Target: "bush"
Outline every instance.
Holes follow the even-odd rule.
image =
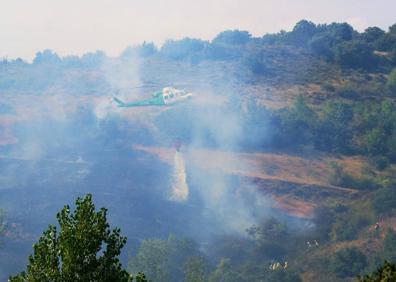
[[[338,88],[336,92],[340,97],[348,99],[353,99],[358,97],[358,94],[355,88],[349,85],[345,85],[347,86],[343,86],[339,88]]]
[[[354,178],[350,175],[344,172],[344,168],[342,166],[335,162],[331,162],[330,165],[331,170],[332,168],[332,172],[329,174],[328,179],[329,183],[333,185],[338,186],[350,188],[355,186],[356,182]]]
[[[335,90],[335,88],[331,83],[327,82],[322,85],[321,86],[322,89],[329,92],[334,92]]]
[[[315,129],[315,146],[319,149],[324,151],[345,153],[349,153],[351,149],[351,141],[353,132],[351,129],[350,124],[353,117],[353,110],[351,106],[343,101],[337,100],[328,102],[325,104],[319,116],[319,119],[316,123],[317,125]]]
[[[318,30],[315,24],[309,21],[305,20],[300,20],[294,27],[291,33],[290,34],[291,39],[295,44],[304,46],[308,44],[309,41],[312,37]]]
[[[60,57],[55,53],[51,50],[47,49],[41,52],[37,52],[35,57],[33,60],[33,64],[59,64],[61,61]]]
[[[396,208],[396,192],[394,188],[384,188],[377,190],[374,194],[373,203],[373,207],[377,214],[379,215],[390,214],[394,212]]]
[[[388,229],[385,236],[384,241],[384,256],[386,260],[394,262],[396,261],[396,234],[392,229]]]
[[[335,220],[336,213],[340,208],[341,210],[345,208],[344,206],[330,207],[325,207],[327,206],[323,207],[319,207],[315,209],[314,218],[313,217],[313,222],[315,225],[315,238],[316,238],[321,241],[328,241],[332,226]]]
[[[128,266],[129,271],[133,274],[142,270],[150,281],[181,281],[186,271],[182,266],[187,264],[190,271],[193,271],[188,275],[196,275],[201,274],[204,269],[205,262],[197,249],[196,245],[192,241],[185,239],[178,239],[173,236],[169,236],[168,240],[157,239],[159,238],[148,239],[144,239],[141,243],[137,252],[129,261]],[[199,261],[190,259],[200,257]]]
[[[365,138],[366,150],[368,154],[368,155],[372,156],[379,155],[384,155],[386,152],[386,138],[384,130],[382,128],[376,127],[378,128],[374,128],[366,133]]]
[[[355,276],[361,273],[365,268],[368,265],[366,256],[362,252],[356,248],[347,248],[349,249],[344,249],[337,252],[332,259],[330,265],[331,270],[336,273],[337,276],[342,278],[351,277]]]
[[[374,157],[370,158],[370,163],[372,163],[376,169],[380,170],[381,171],[385,170],[390,164],[390,162],[388,158],[384,156],[377,156],[379,157]]]
[[[391,73],[390,73],[388,78],[387,85],[388,89],[390,90],[392,94],[396,95],[396,68],[394,69],[393,69]]]
[[[357,68],[369,69],[374,66],[376,61],[374,56],[373,51],[368,44],[363,42],[357,41],[347,41],[341,43],[334,48],[334,60],[339,64],[344,67]]]
[[[374,272],[362,278],[363,277],[358,277],[358,281],[361,282],[381,282],[379,281],[387,282],[396,281],[396,265],[387,261],[385,261],[383,265],[380,267]]]
[[[335,222],[332,226],[332,239],[336,241],[343,241],[355,239],[361,230],[365,229],[375,221],[376,217],[370,201],[369,200],[356,202],[355,204],[343,209],[339,209],[337,213]]]
[[[228,30],[220,33],[213,39],[212,43],[217,43],[233,45],[241,45],[245,44],[249,41],[251,37],[250,33],[246,31],[234,30]]]
[[[207,43],[204,41],[198,39],[184,38],[185,39],[175,41],[173,40],[169,40],[165,42],[160,51],[163,56],[167,58],[176,60],[181,59],[195,55],[200,52],[203,51]]]
[[[385,31],[377,27],[367,27],[369,28],[365,29],[364,33],[361,34],[362,39],[366,42],[369,43],[374,43],[379,40],[379,39],[385,35]]]

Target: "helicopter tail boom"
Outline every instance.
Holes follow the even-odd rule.
[[[115,97],[113,97],[113,99],[116,103],[118,107],[126,107],[126,104],[122,101],[119,99]]]

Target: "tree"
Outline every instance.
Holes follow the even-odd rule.
[[[144,58],[152,56],[158,52],[157,47],[151,42],[142,42],[144,43],[134,46],[129,46],[121,53],[120,57],[124,59],[131,58],[141,57]]]
[[[84,54],[81,58],[81,62],[84,67],[89,68],[98,68],[103,62],[106,58],[106,56],[104,52],[102,51],[97,51],[93,53],[92,52]]]
[[[137,46],[138,51],[138,55],[139,55],[142,57],[148,57],[153,55],[157,52],[157,48],[154,44],[153,42],[143,42],[141,45]]]
[[[142,241],[136,256],[131,259],[128,264],[129,272],[134,273],[140,270],[147,274],[149,279],[155,281],[170,281],[169,264],[169,258],[171,250],[169,246],[165,240],[157,239],[146,239]]]
[[[280,222],[274,218],[269,218],[259,225],[254,225],[246,230],[249,236],[251,236],[255,241],[258,252],[262,254],[266,257],[270,259],[279,260],[283,260],[285,257],[288,240],[290,239],[289,233],[286,225]]]
[[[203,282],[207,281],[207,272],[206,274],[207,263],[204,257],[200,256],[194,256],[196,257],[192,257],[188,258],[184,264],[184,281],[187,282]]]
[[[382,282],[380,281],[387,282],[396,281],[396,265],[393,263],[386,261],[385,261],[383,265],[379,267],[376,271],[363,277],[358,277],[358,281],[361,282]]]
[[[392,34],[396,35],[396,24],[393,24],[393,25],[389,27],[389,33]]]
[[[390,188],[383,188],[378,190],[374,192],[373,207],[374,209],[378,215],[387,215],[391,214],[395,211],[396,207],[396,192],[394,188],[388,187]]]
[[[251,35],[248,31],[232,30],[227,30],[220,33],[213,39],[212,43],[218,43],[234,45],[241,45],[245,44],[250,41]]]
[[[367,265],[367,259],[365,255],[360,251],[356,248],[347,248],[349,249],[344,249],[337,252],[333,258],[331,262],[330,266],[337,276],[342,277],[342,278],[355,276],[359,274]]]
[[[167,40],[162,47],[160,51],[162,55],[168,58],[177,60],[180,59],[195,55],[200,52],[203,51],[207,44],[207,42],[197,39],[189,38],[185,38],[180,40]]]
[[[302,281],[298,274],[294,273],[294,272],[283,269],[280,269],[276,271],[271,271],[267,273],[264,280],[260,280],[260,281],[269,282],[280,282],[278,281],[287,282],[298,282]]]
[[[22,272],[14,277],[10,277],[10,281],[44,281],[70,282],[87,281],[101,281],[105,282],[116,281],[132,281],[132,278],[127,271],[123,269],[118,258],[122,248],[125,245],[127,238],[120,235],[120,229],[115,228],[111,231],[107,219],[107,210],[103,208],[96,212],[95,207],[92,201],[92,196],[89,194],[82,198],[77,198],[75,211],[71,212],[70,208],[67,204],[56,216],[59,224],[59,235],[56,226],[49,225],[48,229],[44,231],[38,242],[33,246],[34,250],[33,255],[29,255],[29,261],[26,272]],[[144,281],[144,275],[139,275],[140,281]]]
[[[333,57],[332,47],[342,42],[351,40],[354,32],[352,27],[346,23],[333,23],[329,25],[317,25],[316,28],[317,32],[314,34],[309,42],[309,45],[312,50],[319,55],[324,57],[329,60],[334,58]]]
[[[391,229],[388,229],[386,232],[384,240],[384,256],[386,260],[391,261],[396,261],[396,232]]]
[[[369,43],[373,43],[380,39],[381,37],[385,35],[385,31],[377,27],[368,27],[361,35],[362,39],[366,42]]]
[[[294,146],[304,144],[309,144],[312,139],[312,135],[311,131],[314,127],[316,120],[316,116],[314,112],[307,104],[302,96],[298,96],[294,102],[291,108],[287,110],[281,114],[281,129],[283,134],[282,142],[288,145],[292,145]]]
[[[360,68],[367,69],[373,67],[376,63],[372,48],[370,47],[368,43],[360,41],[354,40],[346,41],[339,44],[334,48],[334,60],[339,64],[345,67],[356,68]]]
[[[374,128],[366,133],[365,138],[366,149],[368,154],[372,156],[378,155],[382,155],[386,153],[386,136],[384,135],[384,131],[380,128]]]
[[[236,282],[245,281],[245,279],[232,270],[232,267],[229,259],[228,259],[222,258],[224,259],[221,259],[216,268],[209,276],[209,282]]]
[[[314,35],[311,39],[308,44],[309,46],[312,50],[314,52],[318,55],[330,60],[332,56],[331,48],[332,44],[332,39],[329,34],[325,33],[319,33]]]
[[[317,208],[316,207],[313,219],[313,223],[315,224],[315,235],[314,237],[321,241],[327,241],[329,238],[329,234],[331,231],[332,224],[334,223],[335,219],[336,209],[332,207],[325,206],[321,206]]]
[[[376,42],[375,47],[380,51],[389,51],[396,50],[396,34],[388,33],[385,34],[385,35],[379,38]]]
[[[396,95],[396,68],[394,69],[393,69],[388,78],[387,85],[387,86],[391,92],[395,95]]]
[[[128,264],[129,271],[133,274],[139,271],[143,271],[147,276],[147,278],[153,281],[181,281],[184,275],[182,266],[188,261],[190,257],[194,257],[198,255],[198,249],[192,241],[185,239],[178,239],[173,236],[169,236],[168,240],[164,240],[156,238],[143,240],[140,245],[136,255],[131,258]]]
[[[70,56],[63,57],[62,62],[63,65],[67,67],[74,68],[80,68],[81,66],[81,62],[79,57],[74,55],[68,55]]]
[[[299,45],[306,45],[308,42],[313,36],[317,31],[316,25],[310,21],[304,20],[300,20],[294,27],[292,32],[291,33],[291,37],[294,43],[298,44]]]
[[[41,64],[45,63],[50,64],[56,64],[61,62],[61,60],[59,56],[55,53],[52,51],[48,49],[45,50],[41,52],[37,52],[35,57],[33,60],[33,64]]]
[[[270,74],[270,72],[267,65],[268,64],[267,60],[268,60],[266,53],[261,47],[254,46],[252,43],[250,47],[249,45],[243,55],[243,64],[254,74],[259,75]]]
[[[392,162],[396,162],[396,129],[388,138],[387,144],[388,150],[388,156],[390,161]]]
[[[351,134],[350,123],[353,117],[353,112],[350,105],[340,100],[336,100],[327,102],[321,111],[315,132],[315,145],[317,148],[325,151],[342,152],[346,153],[350,150]]]

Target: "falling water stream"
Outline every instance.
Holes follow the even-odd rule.
[[[185,166],[182,154],[181,153],[177,151],[175,154],[174,159],[174,165],[172,174],[171,179],[171,185],[170,198],[172,201],[176,201],[181,202],[187,200],[189,192],[189,188],[187,183]]]

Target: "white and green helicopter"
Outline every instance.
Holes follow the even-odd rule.
[[[133,102],[124,102],[117,98],[118,97],[113,97],[113,101],[114,100],[118,107],[130,107],[153,106],[164,106],[171,105],[183,102],[190,100],[194,95],[186,90],[182,90],[172,87],[165,87],[160,91],[153,93],[151,98],[145,100]]]

